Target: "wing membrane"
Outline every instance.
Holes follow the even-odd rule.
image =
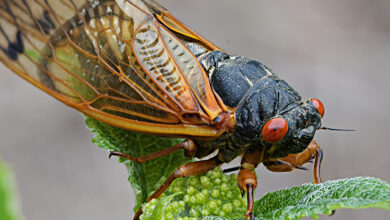
[[[217,46],[203,37],[193,31],[184,24],[169,13],[168,10],[159,4],[154,0],[145,0],[144,2],[149,6],[155,15],[156,18],[168,28],[172,31],[183,36],[192,41],[194,41],[201,44],[211,51],[216,50],[223,50]]]
[[[64,103],[108,124],[135,131],[164,135],[175,135],[209,137],[216,137],[224,132],[215,128],[212,120],[222,112],[210,88],[207,77],[197,60],[179,39],[157,21],[150,3],[139,0],[108,0],[104,1],[92,0],[0,0],[0,59],[16,73]]]

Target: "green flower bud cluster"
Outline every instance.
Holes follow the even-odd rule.
[[[228,176],[218,167],[206,174],[177,179],[172,184],[158,199],[153,199],[143,207],[143,213],[140,218],[143,220],[163,219],[168,220],[195,220],[207,216],[222,216],[228,218],[234,218],[243,217],[246,210],[246,199],[241,197],[241,193],[237,185],[237,176],[234,174]]]

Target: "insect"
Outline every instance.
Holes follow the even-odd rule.
[[[110,156],[119,156],[141,163],[184,149],[185,155],[189,157],[203,158],[217,150],[218,154],[210,159],[196,161],[179,167],[147,201],[157,197],[177,178],[204,173],[237,157],[243,156],[238,177],[238,185],[242,191],[247,193],[247,218],[253,219],[253,192],[258,184],[253,170],[262,162],[270,171],[282,172],[290,171],[301,166],[314,158],[314,183],[321,182],[319,170],[323,151],[313,139],[316,130],[321,129],[321,119],[324,114],[324,105],[317,99],[303,99],[295,90],[263,64],[245,57],[229,55],[216,45],[196,33],[175,18],[163,7],[152,0],[12,0],[0,0],[0,60],[17,74],[55,98],[89,116],[108,124],[132,131],[171,137],[186,137],[185,141],[170,148],[137,158],[118,152],[111,152]],[[135,217],[141,215],[140,210]]]

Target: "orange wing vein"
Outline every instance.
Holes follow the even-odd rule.
[[[151,0],[20,0],[0,0],[0,60],[17,74],[62,102],[100,121],[118,127],[134,131],[168,136],[217,137],[226,131],[217,129],[213,121],[225,108],[217,100],[211,88],[206,74],[196,58],[182,41],[181,37],[190,38],[210,50],[219,49],[210,42],[201,37],[179,22],[162,7]]]

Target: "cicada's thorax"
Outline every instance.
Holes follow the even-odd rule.
[[[218,139],[214,141],[198,141],[199,149],[198,156],[202,157],[217,149],[225,162],[229,162],[249,148],[259,148],[268,147],[261,143],[260,136],[262,126],[264,126],[264,122],[273,117],[288,106],[301,101],[300,95],[285,82],[282,80],[267,67],[259,62],[244,57],[236,56],[231,56],[220,51],[215,51],[198,55],[200,63],[202,64],[208,74],[211,86],[216,94],[221,98],[225,105],[235,109],[235,113],[236,125],[233,131],[222,136]]]

